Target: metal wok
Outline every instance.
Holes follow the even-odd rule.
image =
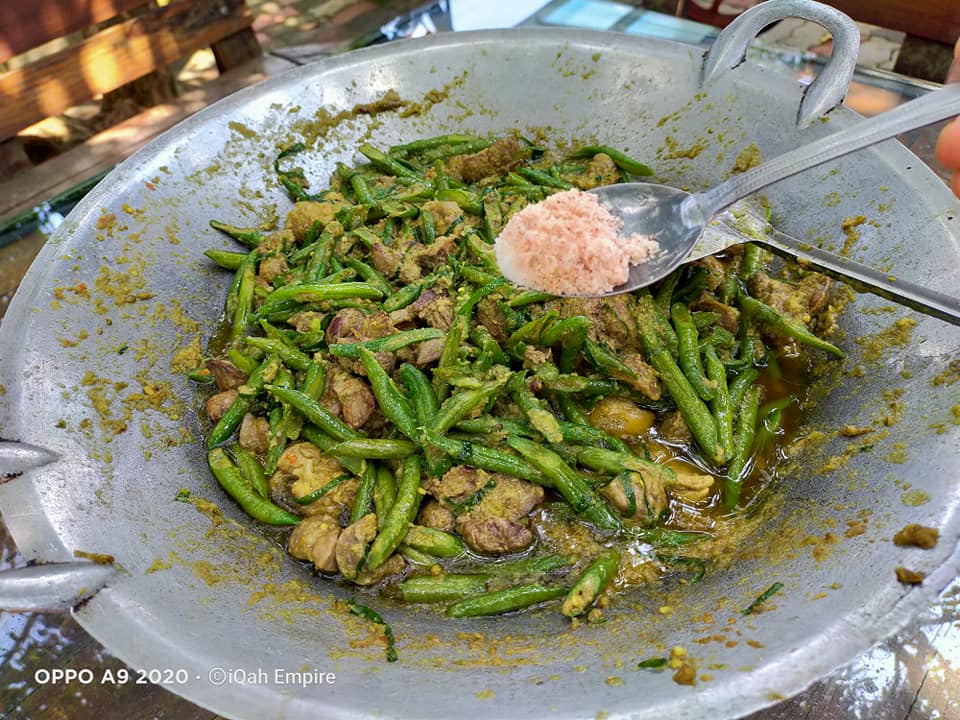
[[[849,78],[856,31],[836,13],[810,3],[772,0],[724,35],[712,52],[702,87],[703,59],[687,46],[608,34],[528,30],[441,36],[362,51],[289,72],[219,103],[177,127],[118,167],[69,217],[26,276],[0,331],[0,435],[35,447],[6,446],[0,472],[25,471],[0,487],[0,510],[23,555],[37,563],[73,561],[75,551],[112,554],[117,563],[105,586],[72,612],[89,632],[133,668],[174,672],[152,678],[212,711],[235,718],[448,717],[452,708],[465,717],[734,717],[794,693],[903,626],[957,573],[960,529],[960,427],[955,419],[958,387],[942,374],[960,351],[958,328],[902,311],[882,312],[883,300],[859,296],[838,319],[846,361],[823,374],[824,398],[799,435],[828,434],[798,453],[769,515],[739,551],[744,556],[695,585],[638,592],[612,609],[610,622],[574,630],[552,614],[457,622],[371,600],[398,633],[400,662],[386,665],[381,647],[350,643],[367,635],[361,622],[331,609],[331,598],[347,595],[290,560],[223,495],[205,468],[195,389],[170,367],[177,350],[198,337],[205,346],[217,324],[228,279],[203,259],[203,250],[226,242],[206,225],[213,217],[254,225],[257,209],[276,202],[281,217],[289,205],[270,168],[277,149],[303,136],[315,147],[304,159],[306,175],[319,183],[368,136],[380,146],[450,131],[481,133],[544,128],[555,141],[594,139],[625,149],[655,166],[660,180],[701,189],[719,181],[750,142],[770,156],[854,118],[844,107],[831,110],[828,123],[814,122],[841,99]],[[768,189],[776,226],[795,237],[842,246],[841,222],[849,216],[866,215],[853,251],[858,259],[946,293],[960,288],[960,209],[939,180],[902,146],[890,142]],[[771,19],[798,14],[827,22],[839,49],[822,82],[807,92],[780,76],[740,61],[746,42]],[[665,673],[636,670],[637,661],[683,645],[713,679],[681,688]],[[901,316],[917,321],[907,344],[873,355],[856,339],[880,332]],[[336,113],[379,99],[389,89],[421,106],[415,114],[387,112],[332,121]],[[937,526],[943,535],[933,550],[905,550],[889,539],[907,521]],[[844,422],[881,429],[872,451],[843,456],[846,439],[829,434]],[[747,617],[740,611],[775,580],[785,583],[772,611]],[[224,519],[174,499],[182,487],[219,505]],[[276,671],[336,673],[335,684],[309,684],[276,676]],[[895,581],[897,564],[927,573],[922,585],[908,588]],[[694,642],[719,633],[734,644]],[[843,536],[853,520],[866,532]]]

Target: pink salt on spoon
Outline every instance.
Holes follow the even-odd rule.
[[[622,222],[601,205],[596,195],[578,190],[569,190],[554,194],[539,203],[528,205],[510,219],[495,241],[494,250],[499,268],[506,278],[517,284],[552,294],[594,296],[606,294],[627,282],[631,266],[644,262],[658,252],[658,244],[651,235],[621,235]]]

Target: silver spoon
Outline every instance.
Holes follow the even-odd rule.
[[[874,117],[788,152],[736,176],[705,192],[691,193],[669,186],[647,183],[625,183],[600,187],[590,190],[609,211],[623,221],[622,234],[654,235],[660,246],[660,252],[643,263],[631,266],[628,281],[603,295],[615,295],[645,287],[665,277],[680,265],[696,258],[694,248],[708,221],[715,215],[738,200],[777,181],[900,134],[960,114],[960,85],[949,85]],[[770,231],[762,238],[731,235],[726,247],[743,242],[758,242],[778,253],[799,259],[827,273],[852,282],[855,288],[868,291],[956,324],[960,324],[960,300],[900,280],[829,252],[808,245],[776,231]]]

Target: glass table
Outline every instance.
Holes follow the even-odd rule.
[[[91,638],[69,616],[0,613],[0,718],[58,718],[107,720],[160,718],[211,720],[217,716],[154,685],[99,683],[107,670],[115,675],[126,667]],[[751,716],[751,720],[798,720],[802,718],[848,718],[932,720],[960,719],[960,582],[953,583],[908,630],[875,647],[855,662],[818,682],[802,694]],[[705,46],[716,36],[714,28],[606,0],[556,0],[542,7],[521,24],[579,27],[670,39]],[[23,275],[48,235],[92,185],[90,181],[51,201],[13,227],[0,225],[0,319]],[[846,104],[866,115],[875,114],[935,87],[884,72],[859,70]],[[366,38],[367,43],[456,26],[457,0],[442,1],[426,4],[421,14],[403,18]],[[807,83],[817,71],[821,58],[758,41],[749,58]],[[902,136],[901,141],[945,179],[947,174],[931,159],[939,126]],[[24,565],[0,519],[0,570]],[[94,682],[85,681],[86,675],[64,682],[40,682],[53,670],[93,670]],[[293,65],[309,61],[309,53],[291,53]],[[478,20],[474,11],[470,21],[496,27],[496,18]],[[491,2],[489,12],[496,14],[498,2]]]

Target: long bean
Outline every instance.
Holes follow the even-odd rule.
[[[648,166],[632,158],[621,151],[606,145],[601,145],[597,146],[586,146],[577,150],[570,157],[575,159],[580,158],[592,157],[597,154],[605,154],[610,157],[617,166],[631,175],[644,176],[649,176],[654,174],[653,170]]]
[[[421,486],[421,463],[419,455],[414,454],[407,457],[403,462],[395,500],[378,534],[369,548],[365,562],[366,569],[375,572],[400,544],[417,514],[423,496],[420,492]]]
[[[269,484],[264,471],[263,467],[253,454],[236,443],[231,449],[242,476],[256,490],[258,494],[265,498],[269,496]]]
[[[320,405],[317,401],[301,392],[291,388],[284,388],[273,385],[264,385],[266,390],[280,401],[288,403],[299,412],[308,420],[338,440],[348,440],[361,437],[360,433],[352,428]]]
[[[423,576],[411,578],[402,582],[397,586],[405,602],[427,603],[450,602],[478,595],[486,590],[487,576],[479,574],[443,574],[435,576]]]
[[[734,438],[734,455],[728,466],[724,484],[724,499],[728,510],[736,507],[739,501],[740,490],[753,448],[753,443],[756,431],[758,410],[762,393],[762,387],[758,385],[752,385],[747,390],[739,405]]]
[[[702,400],[709,401],[714,399],[716,387],[705,375],[700,356],[698,331],[688,310],[683,303],[674,303],[671,307],[671,316],[678,339],[678,360],[681,368],[692,386]]]
[[[581,574],[567,595],[561,607],[561,612],[568,617],[576,617],[580,615],[597,600],[600,594],[610,583],[616,574],[620,559],[618,553],[610,551],[601,554],[594,559]]]
[[[737,299],[743,311],[752,315],[783,333],[805,344],[832,354],[842,359],[846,356],[839,348],[813,334],[802,325],[780,313],[773,308],[753,298],[742,291],[738,293]]]
[[[712,346],[708,345],[705,349],[706,371],[707,376],[714,386],[714,397],[710,402],[710,409],[716,421],[718,430],[718,443],[722,449],[725,457],[732,458],[734,453],[733,432],[733,421],[735,409],[731,399],[726,377],[726,368]]]
[[[449,616],[455,618],[475,617],[502,614],[563,597],[567,592],[567,588],[559,586],[522,585],[506,589],[478,594],[451,605],[446,612]]]
[[[374,394],[383,413],[403,434],[412,439],[418,438],[417,421],[409,399],[400,390],[396,384],[371,351],[362,346],[357,350]]]
[[[638,313],[638,326],[650,363],[657,371],[663,384],[676,403],[685,421],[706,457],[721,464],[725,459],[722,449],[718,442],[717,427],[712,415],[707,407],[698,395],[669,353],[661,344],[648,312]],[[652,305],[654,301],[648,295],[648,303]]]
[[[246,513],[255,519],[270,525],[294,525],[301,521],[298,517],[260,496],[243,477],[239,469],[230,460],[223,448],[216,448],[208,452],[208,465],[222,488],[237,502]]]
[[[574,510],[602,530],[618,530],[621,526],[620,521],[603,501],[583,480],[580,476],[567,465],[559,455],[525,438],[509,437],[508,444],[552,481],[553,486]]]
[[[374,353],[381,352],[394,352],[408,346],[429,340],[443,338],[446,334],[440,329],[429,327],[398,332],[392,335],[358,343],[338,343],[329,346],[328,350],[333,356],[351,359],[360,359],[360,348],[362,347]]]
[[[408,546],[436,557],[449,558],[459,557],[466,552],[466,548],[462,540],[455,535],[434,528],[412,524],[403,539],[403,545]]]
[[[204,254],[224,269],[233,270],[237,270],[241,265],[248,254],[239,252],[211,249],[207,249]]]
[[[426,433],[425,441],[448,455],[458,463],[482,469],[494,473],[502,473],[526,480],[542,486],[552,487],[553,483],[539,470],[521,457],[476,443],[462,441]]]
[[[357,438],[338,443],[331,448],[330,452],[337,455],[350,457],[372,459],[402,459],[417,451],[418,445],[408,440],[383,438],[372,439],[368,438]]]

